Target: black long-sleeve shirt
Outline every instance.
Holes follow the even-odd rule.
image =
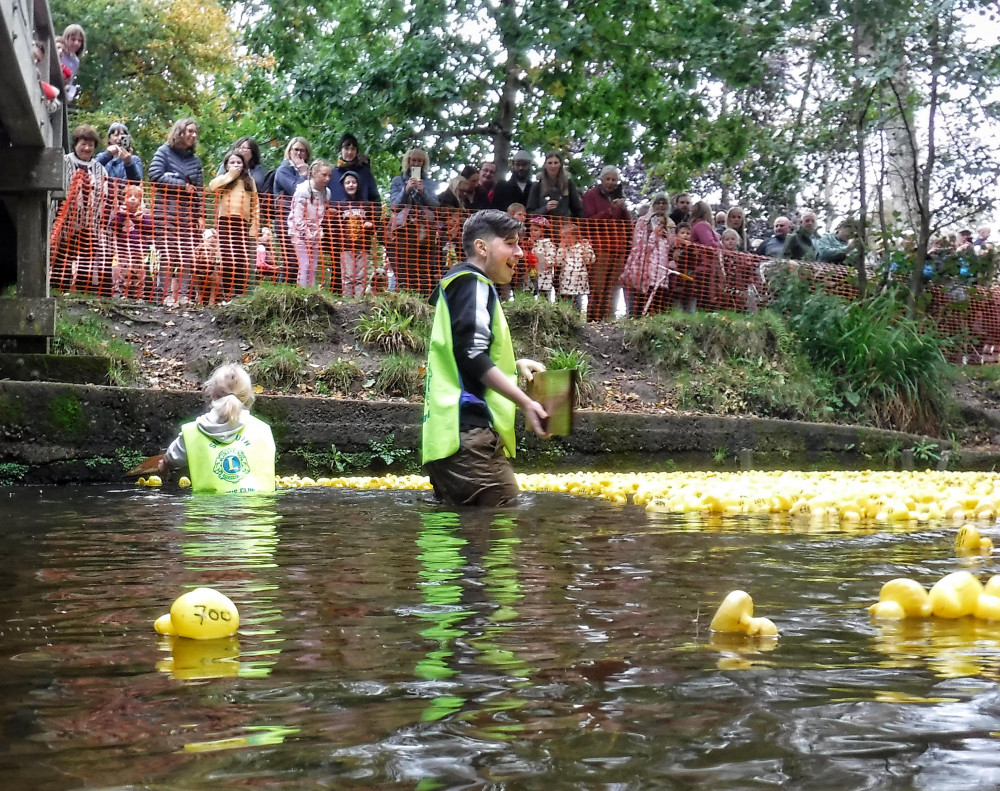
[[[495,310],[499,309],[497,289],[491,284],[471,275],[458,277],[451,281],[444,290],[451,321],[452,343],[462,388],[460,407],[460,431],[493,425],[485,397],[487,388],[482,379],[495,364],[488,354],[493,340],[492,324]],[[468,261],[454,267],[445,274],[446,278],[462,270],[484,275],[483,271]],[[436,305],[441,290],[437,288],[430,299]]]

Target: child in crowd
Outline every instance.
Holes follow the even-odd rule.
[[[255,268],[257,279],[273,283],[277,281],[278,270],[273,251],[273,235],[270,227],[265,225],[261,229],[257,239]]]
[[[220,246],[217,231],[213,228],[203,231],[203,240],[195,250],[192,277],[192,286],[195,301],[199,304],[216,304],[222,279]]]
[[[79,96],[79,86],[75,84],[75,78],[80,66],[80,62],[86,51],[85,44],[85,32],[79,24],[70,24],[64,31],[61,37],[55,39],[59,50],[60,61],[63,70],[64,84],[67,101],[72,102]]]
[[[545,300],[552,301],[555,278],[561,263],[561,251],[547,235],[551,227],[551,222],[547,217],[536,216],[531,219],[531,229],[532,249],[536,257],[537,286],[536,295]]]
[[[124,202],[113,215],[111,223],[118,266],[113,280],[115,295],[140,299],[143,295],[146,269],[144,258],[152,242],[153,228],[152,220],[143,202],[143,191],[141,185],[133,184],[125,187]]]
[[[757,312],[759,300],[759,286],[763,284],[759,276],[759,270],[756,258],[741,254],[742,240],[737,229],[728,227],[723,233],[721,238],[722,250],[719,258],[721,283],[720,295],[723,308],[752,312]]]
[[[456,211],[447,212],[444,225],[444,236],[439,267],[439,271],[433,273],[435,278],[439,278],[446,271],[460,263],[464,256],[462,245],[462,231],[465,218],[463,213]]]
[[[60,94],[60,89],[46,81],[47,72],[43,71],[46,52],[45,46],[41,41],[35,40],[33,43],[33,62],[36,67],[36,72],[38,73],[41,90],[46,102],[47,111],[51,114],[57,112],[61,108],[61,103],[58,98]]]
[[[672,295],[673,305],[682,309],[689,313],[694,313],[697,305],[697,296],[694,286],[694,273],[697,265],[698,255],[697,250],[691,245],[691,228],[689,223],[681,222],[676,225],[673,254],[674,267],[678,273],[677,282]]]
[[[340,221],[337,243],[339,250],[340,275],[342,292],[345,297],[359,298],[363,295],[367,284],[370,261],[369,250],[374,234],[373,209],[371,203],[361,201],[359,173],[349,170],[341,174],[340,181],[346,199],[335,204],[331,210]]]
[[[538,290],[537,285],[538,257],[534,249],[536,241],[542,237],[542,225],[532,222],[525,225],[526,237],[521,240],[523,255],[511,284],[514,289],[526,291],[537,295]],[[518,214],[511,212],[513,205],[508,208],[508,214],[518,219]],[[524,224],[525,220],[521,220]]]
[[[527,212],[525,206],[521,203],[511,203],[507,209],[507,213],[516,219],[523,223],[527,223]]]
[[[275,443],[269,426],[248,412],[255,398],[249,374],[241,365],[227,364],[215,370],[205,384],[205,391],[211,403],[210,410],[193,421],[184,425],[176,439],[172,442],[160,464],[161,471],[185,467],[189,469],[193,492],[214,493],[274,492]]]
[[[589,294],[589,270],[594,264],[596,257],[590,241],[581,237],[578,226],[574,223],[567,223],[562,227],[560,249],[561,267],[559,277],[559,297],[572,303],[580,311],[586,310],[586,298]]]
[[[308,178],[297,186],[294,193],[288,218],[288,232],[294,246],[298,267],[297,284],[304,287],[311,287],[315,285],[324,217],[330,198],[329,184],[333,167],[323,159],[316,159],[310,165]]]

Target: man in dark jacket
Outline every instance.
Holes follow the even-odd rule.
[[[800,227],[786,239],[783,255],[785,259],[804,261],[812,261],[816,259],[816,251],[814,243],[814,235],[816,230],[817,218],[814,212],[808,211],[801,214]]]
[[[774,258],[782,258],[784,254],[784,250],[787,237],[791,227],[790,220],[786,217],[780,216],[775,219],[773,227],[774,231],[773,235],[761,242],[756,251],[756,255]]]
[[[532,159],[528,153],[522,150],[515,152],[511,160],[511,175],[507,180],[496,185],[494,190],[493,207],[503,211],[507,210],[512,203],[519,203],[526,205],[532,183],[531,176]]]

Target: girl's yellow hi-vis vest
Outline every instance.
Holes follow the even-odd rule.
[[[185,424],[181,430],[184,440],[193,491],[211,493],[270,492],[275,490],[275,446],[270,427],[256,417],[248,416],[246,424],[234,440],[225,444],[219,443],[201,431],[195,422]]]
[[[445,287],[457,277],[466,276],[476,277],[494,288],[493,283],[486,276],[464,269],[441,281],[432,327],[426,375],[422,435],[422,464],[449,457],[458,451],[460,446],[460,400],[462,388],[453,346],[450,312],[445,293]],[[498,297],[491,324],[492,338],[489,355],[494,364],[515,384],[517,376],[515,360],[509,328]],[[491,414],[493,426],[503,440],[505,455],[515,457],[515,433],[514,428],[516,405],[510,400],[487,387],[485,399]]]

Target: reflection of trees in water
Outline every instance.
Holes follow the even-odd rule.
[[[225,684],[221,676],[265,676],[275,661],[279,594],[271,573],[278,544],[277,525],[280,520],[273,497],[156,497],[153,509],[130,500],[122,507],[112,500],[101,529],[77,524],[47,532],[40,553],[38,580],[58,585],[40,595],[40,609],[56,608],[37,617],[52,624],[38,636],[49,644],[34,645],[33,662],[43,662],[54,672],[45,689],[33,691],[31,702],[38,712],[39,739],[55,753],[45,761],[86,782],[106,782],[112,765],[116,779],[131,780],[181,776],[189,759],[179,753],[193,744],[226,736],[242,738],[256,723],[253,702],[231,700],[204,682]],[[205,641],[157,639],[151,624],[184,590],[203,585],[218,588],[239,604],[244,645],[235,639]],[[101,748],[99,760],[93,749]]]

